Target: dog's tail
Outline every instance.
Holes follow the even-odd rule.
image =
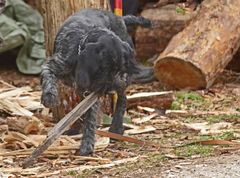
[[[143,17],[141,17],[130,15],[126,15],[128,16],[123,16],[123,20],[124,20],[126,26],[138,26],[136,25],[142,26],[148,28],[152,27],[152,23],[151,20],[147,19]]]

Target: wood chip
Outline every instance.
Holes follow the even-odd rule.
[[[41,121],[37,117],[33,116],[29,117],[30,116],[22,116],[20,117],[8,117],[7,119],[7,123],[10,129],[13,130],[14,130],[27,135],[30,134],[42,134],[47,132],[45,127]]]
[[[144,111],[151,113],[155,112],[156,110],[156,109],[148,107],[137,106],[138,109]]]
[[[223,122],[212,124],[207,123],[209,122],[205,122],[201,123],[182,123],[180,124],[190,129],[195,130],[200,132],[200,134],[204,135],[208,135],[221,133],[225,131],[231,131],[229,130],[232,126],[232,123],[227,122]]]
[[[159,113],[154,113],[145,117],[140,118],[136,118],[132,120],[132,121],[137,124],[141,124],[146,122],[149,121],[159,115],[157,114]]]
[[[125,133],[126,134],[132,135],[136,134],[140,134],[145,133],[152,132],[156,130],[156,128],[152,126],[140,126],[134,129],[126,130]]]
[[[163,92],[146,92],[138,93],[128,96],[127,97],[128,100],[133,99],[147,97],[157,96],[162,95],[171,94],[174,92],[170,91],[165,91]]]
[[[33,90],[29,87],[23,87],[19,88],[12,88],[14,89],[6,92],[4,92],[0,93],[0,99],[10,98],[14,97],[19,96],[22,94],[26,93],[30,91],[31,91]]]
[[[18,103],[9,101],[8,99],[0,99],[0,109],[3,110],[9,114],[15,116],[13,115],[24,116],[33,116],[33,113],[26,109],[20,106]]]

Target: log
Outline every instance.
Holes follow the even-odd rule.
[[[156,77],[164,84],[173,88],[180,89],[198,89],[209,88],[213,83],[218,74],[224,69],[238,49],[240,45],[240,1],[230,0],[229,1],[223,0],[205,0],[202,4],[201,8],[198,14],[183,31],[179,33],[172,39],[167,47],[157,60],[154,67]]]
[[[154,28],[148,29],[150,28],[146,28],[138,27],[136,31],[135,38],[135,39],[137,58],[143,61],[155,55],[160,53],[165,49],[172,37],[178,33],[179,32],[183,30],[186,25],[192,18],[195,14],[195,13],[180,14],[176,12],[177,5],[168,5],[160,8],[150,8],[142,11],[141,16],[152,20],[155,24]]]
[[[137,108],[137,106],[148,107],[158,109],[168,109],[171,107],[173,100],[173,92],[145,92],[143,93],[139,93],[129,96],[127,96],[128,103],[127,104],[127,108],[129,109],[133,108]]]

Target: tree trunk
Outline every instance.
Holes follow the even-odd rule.
[[[211,87],[217,75],[224,69],[238,49],[240,45],[240,0],[205,0],[202,4],[201,8],[198,14],[183,31],[177,34],[170,42],[168,46],[159,57],[155,64],[155,74],[158,79],[165,84],[174,88],[181,89],[187,88],[188,89],[198,89]]]
[[[53,51],[54,40],[57,32],[59,28],[62,24],[69,16],[83,8],[89,8],[108,9],[109,5],[107,0],[65,0],[29,0],[28,3],[39,10],[42,15],[43,15],[44,21],[45,41],[47,53],[47,56],[51,56]],[[73,109],[79,100],[75,93],[71,88],[64,86],[59,82],[59,89],[61,104],[59,107],[53,108],[53,112],[54,120],[57,121],[61,119],[64,115]]]

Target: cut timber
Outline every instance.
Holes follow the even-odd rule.
[[[127,96],[128,104],[127,108],[129,109],[135,107],[140,106],[145,107],[149,107],[159,109],[168,109],[170,108],[173,101],[173,92],[169,91],[165,91],[167,92],[151,92],[137,93],[130,96]]]
[[[168,46],[155,63],[155,73],[157,78],[163,83],[171,87],[179,89],[198,89],[211,87],[217,75],[224,69],[238,49],[240,44],[240,1],[232,0],[227,1],[225,0],[205,0],[202,4],[201,8],[198,14],[183,31],[176,35],[171,41]]]
[[[143,61],[148,59],[155,55],[160,53],[165,49],[172,37],[178,33],[179,32],[183,30],[187,23],[191,20],[195,13],[191,13],[181,14],[176,12],[177,5],[168,5],[160,8],[154,8],[146,9],[142,11],[141,16],[142,16],[151,20],[154,21],[154,28],[146,28],[138,27],[136,33],[135,38],[137,57],[138,58]]]

